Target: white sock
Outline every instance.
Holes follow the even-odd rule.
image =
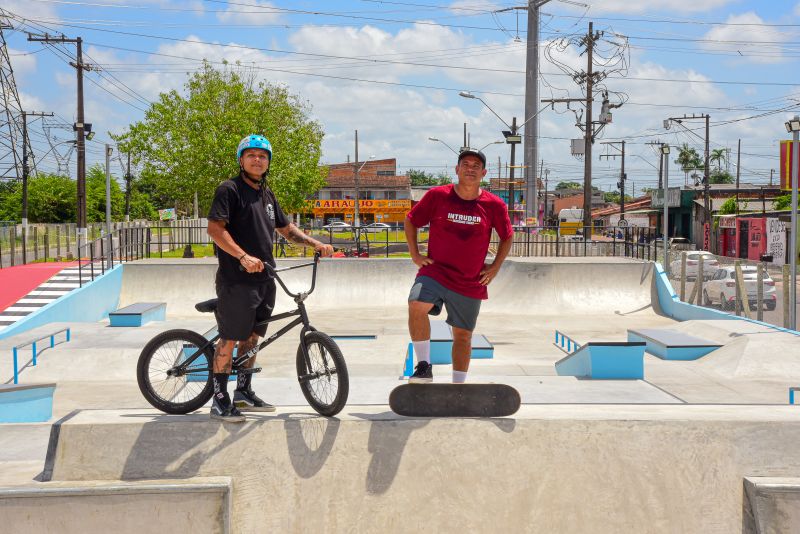
[[[430,364],[430,339],[426,340],[420,341],[413,341],[412,343],[414,352],[418,363],[424,361]]]
[[[467,376],[468,372],[466,371],[461,371],[453,370],[452,373],[452,383],[465,383],[466,381]]]

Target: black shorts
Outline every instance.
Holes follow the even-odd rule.
[[[271,280],[261,285],[240,284],[230,285],[216,284],[216,290],[218,302],[215,314],[221,339],[241,341],[248,339],[254,331],[263,337],[268,329],[266,324],[256,326],[256,324],[269,318],[274,307],[276,295],[275,281]]]

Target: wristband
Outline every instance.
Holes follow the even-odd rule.
[[[247,253],[245,253],[239,258],[239,262],[241,262],[242,259],[246,256],[247,256]]]

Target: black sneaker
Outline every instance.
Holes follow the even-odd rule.
[[[273,412],[277,409],[272,405],[265,402],[256,395],[251,389],[245,390],[236,389],[234,393],[234,405],[243,411],[262,412]]]
[[[424,361],[420,361],[415,368],[415,372],[413,373],[409,379],[409,383],[429,383],[433,381],[432,372],[432,367],[429,363]]]
[[[231,422],[240,423],[245,421],[245,417],[230,400],[229,395],[225,392],[221,392],[214,395],[212,399],[212,403],[210,413],[211,419],[219,419],[225,422]]]

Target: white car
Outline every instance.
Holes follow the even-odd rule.
[[[705,304],[719,304],[722,309],[734,309],[736,302],[736,272],[734,266],[726,266],[717,270],[709,281],[704,284],[703,295]],[[750,308],[755,309],[757,302],[757,268],[753,266],[741,266],[742,274]],[[765,270],[763,276],[763,296],[764,304],[767,310],[775,310],[777,302],[775,283]]]
[[[329,230],[336,231],[349,230],[353,229],[351,225],[345,222],[341,221],[336,221],[323,226],[324,229]]]
[[[688,251],[686,254],[686,279],[696,279],[698,275],[699,264],[699,260],[702,255],[703,258],[704,279],[707,280],[713,276],[719,267],[719,263],[716,258],[712,253],[705,251]],[[682,260],[679,254],[670,264],[670,272],[672,277],[678,279],[681,275],[681,266]]]
[[[366,232],[381,232],[390,230],[391,226],[388,224],[379,222],[375,222],[365,226],[361,229]]]

